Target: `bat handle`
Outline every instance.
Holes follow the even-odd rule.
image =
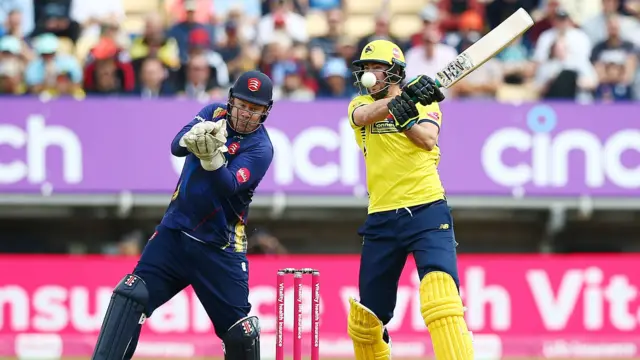
[[[438,88],[442,88],[444,87],[440,82],[438,79],[434,79],[435,83]]]

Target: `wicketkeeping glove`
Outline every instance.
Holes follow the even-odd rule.
[[[446,98],[433,79],[424,75],[420,75],[408,82],[403,88],[402,92],[407,94],[409,98],[424,106],[428,105],[434,102],[441,102]]]
[[[227,151],[226,143],[227,139],[226,121],[222,120],[215,122],[206,121],[194,125],[183,137],[185,147],[193,154],[200,159],[202,167],[206,170],[211,171],[216,170],[224,165],[226,161],[223,153]]]
[[[419,120],[419,113],[414,103],[405,92],[401,95],[397,96],[389,102],[387,106],[394,120],[395,126],[401,132],[408,130]]]

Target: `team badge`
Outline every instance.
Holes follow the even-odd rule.
[[[228,147],[228,153],[232,155],[236,154],[240,147],[240,146],[239,142],[232,142]]]
[[[236,178],[237,180],[240,184],[245,183],[250,180],[250,171],[246,168],[240,168],[236,173]]]
[[[253,92],[255,92],[259,90],[261,86],[261,82],[259,79],[255,78],[252,78],[248,79],[248,89]]]

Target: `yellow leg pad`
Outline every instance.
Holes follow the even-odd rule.
[[[348,333],[353,342],[355,357],[356,360],[389,360],[391,357],[391,352],[390,345],[383,341],[384,325],[373,312],[352,298],[350,300],[350,309],[348,321]]]
[[[474,355],[471,332],[470,334],[463,316],[464,312],[463,305],[453,278],[445,272],[428,272],[421,282],[420,291],[421,313],[430,333],[436,360],[474,360]]]

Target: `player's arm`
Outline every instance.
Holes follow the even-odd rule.
[[[397,129],[402,132],[417,146],[426,150],[431,151],[436,145],[440,127],[440,122],[441,114],[436,103],[427,106],[417,105],[409,98],[407,94],[403,93],[402,95],[395,98],[390,102],[388,108]]]
[[[366,104],[354,104],[350,117],[353,124],[357,127],[362,127],[367,125],[385,120],[389,113],[387,106],[392,99],[390,98],[386,98],[384,99],[376,100],[375,102]]]
[[[197,123],[205,121],[205,119],[210,119],[212,115],[213,107],[212,105],[209,105],[200,110],[200,112],[194,117],[195,118],[182,128],[174,138],[171,144],[171,153],[175,156],[179,157],[183,157],[187,156],[190,152],[185,146],[183,138],[186,133]]]
[[[239,155],[231,162],[227,166],[223,166],[214,171],[210,172],[210,176],[213,187],[217,193],[223,196],[229,196],[248,189],[260,182],[268,170],[273,158],[273,149],[269,147],[256,146]]]
[[[432,122],[426,121],[417,121],[419,122],[404,133],[415,145],[428,151],[431,151],[436,146],[440,129],[439,126]]]
[[[418,112],[418,119],[415,125],[406,130],[404,133],[415,145],[428,151],[430,151],[436,146],[440,130],[442,115],[438,105],[434,103],[427,106],[416,105],[416,109]]]

